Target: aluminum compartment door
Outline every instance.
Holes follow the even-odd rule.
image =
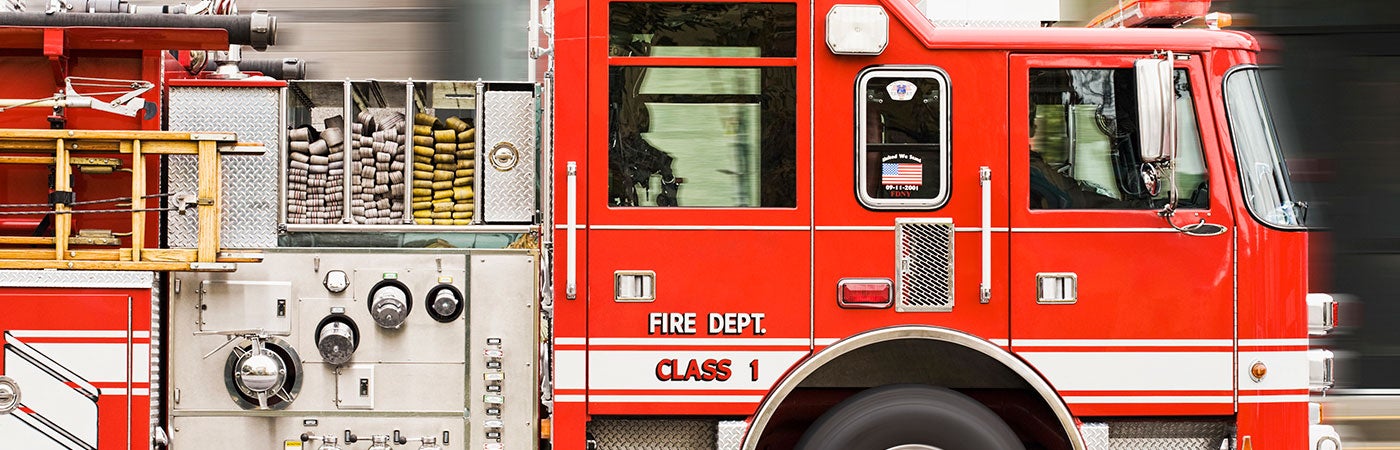
[[[481,207],[482,221],[489,223],[530,223],[536,216],[536,195],[538,104],[534,91],[515,91],[493,90],[497,85],[488,85],[488,90],[483,95],[482,103],[479,158],[480,166],[477,171],[482,177]]]
[[[1009,116],[1033,119],[1010,121],[1011,201],[1011,347],[1050,381],[1076,415],[1105,416],[1166,415],[1227,415],[1233,413],[1233,238],[1234,226],[1201,64],[1197,57],[1177,60],[1178,177],[1182,201],[1176,220],[1180,226],[1202,220],[1228,228],[1226,233],[1214,236],[1189,236],[1172,229],[1158,214],[1162,201],[1132,194],[1139,184],[1126,182],[1117,157],[1136,154],[1129,128],[1114,125],[1116,120],[1136,120],[1133,61],[1148,55],[1013,55],[1010,67]]]

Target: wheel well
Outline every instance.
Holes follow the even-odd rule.
[[[894,384],[921,384],[955,389],[983,403],[999,415],[1026,441],[1047,448],[1082,448],[1082,441],[1066,407],[1045,381],[1018,358],[989,342],[963,333],[938,327],[907,326],[875,330],[848,338],[822,350],[797,367],[775,387],[755,416],[745,441],[744,449],[789,448],[817,417],[846,398],[865,389]]]

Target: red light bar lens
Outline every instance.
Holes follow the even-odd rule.
[[[838,302],[842,308],[887,308],[891,305],[892,283],[887,279],[844,279],[839,283],[838,294]]]

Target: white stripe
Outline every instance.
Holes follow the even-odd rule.
[[[1231,351],[1219,352],[1018,352],[1025,359],[1059,390],[1076,391],[1126,390],[1130,391],[1171,390],[1213,390],[1226,391],[1234,389],[1232,374],[1234,355]]]
[[[1139,404],[1143,403],[1160,404],[1188,403],[1195,404],[1228,404],[1233,402],[1231,396],[1224,396],[1067,396],[1063,398],[1066,403],[1077,404]]]
[[[102,388],[100,394],[104,396],[127,396],[127,388]],[[148,388],[136,388],[132,390],[132,395],[139,396],[149,396],[150,392]]]
[[[553,339],[554,345],[583,345],[586,343],[585,338],[563,338],[557,337]]]
[[[585,401],[585,396],[581,395],[555,395],[554,398],[555,403],[581,403]]]
[[[580,225],[578,227],[593,230],[719,230],[742,231],[748,230],[759,231],[805,231],[814,229],[818,231],[893,231],[895,226],[863,226],[821,225],[813,227],[802,225],[645,225],[626,224],[606,225]],[[1174,228],[1137,227],[1027,227],[1021,228],[991,227],[990,232],[1042,233],[1178,233]],[[983,227],[955,227],[956,232],[981,232]],[[567,225],[555,225],[556,229],[564,230],[568,229]]]
[[[1288,394],[1286,395],[1243,395],[1239,397],[1239,403],[1301,403],[1310,401],[1309,395],[1303,394]]]
[[[1002,347],[1007,347],[1011,344],[1009,339],[989,339],[993,344]]]
[[[1189,340],[1175,339],[1015,339],[1013,345],[1018,348],[1025,347],[1226,347],[1233,346],[1230,339],[1193,339]]]
[[[1146,233],[1150,232],[1179,233],[1174,228],[1133,228],[1129,227],[1119,228],[1106,227],[1102,228],[1077,227],[1061,227],[1059,228],[1012,228],[1010,232],[1017,233],[1106,233],[1133,232],[1141,232]]]
[[[586,385],[586,356],[584,351],[578,350],[556,351],[554,361],[555,389],[584,389]]]
[[[655,338],[589,338],[587,344],[592,345],[637,346],[771,346],[810,346],[810,341],[805,338],[675,338],[657,337]]]
[[[826,225],[824,226],[817,226],[815,227],[817,231],[895,231],[895,226],[844,226]]]
[[[816,346],[827,346],[831,345],[840,340],[836,338],[818,338],[813,341]]]
[[[607,395],[592,395],[588,397],[591,403],[757,403],[763,400],[763,396],[727,395]]]
[[[125,343],[36,343],[28,345],[84,379],[94,382],[126,382],[128,374],[127,347]],[[148,364],[144,362],[139,365],[146,369],[136,375],[142,378],[147,378]],[[61,367],[54,370],[62,371]],[[133,356],[143,356],[139,353]]]
[[[1309,345],[1309,339],[1305,338],[1300,338],[1296,339],[1239,339],[1239,346],[1305,346]]]
[[[809,231],[811,227],[804,225],[785,226],[781,225],[737,225],[589,225],[587,229],[594,230],[662,230],[695,231],[723,230],[728,231]]]
[[[1292,389],[1307,389],[1310,383],[1309,376],[1309,363],[1306,351],[1298,351],[1264,351],[1260,352],[1242,351],[1238,355],[1239,364],[1237,378],[1237,384],[1240,390],[1269,390]],[[1250,374],[1250,369],[1255,361],[1264,363],[1267,370],[1266,375],[1258,381],[1254,381]]]
[[[127,331],[121,330],[12,330],[8,333],[16,337],[29,338],[123,338],[128,337]],[[149,337],[149,333],[145,331],[145,336],[141,336],[139,331],[136,337]]]

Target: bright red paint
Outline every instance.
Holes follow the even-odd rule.
[[[557,298],[556,337],[649,339],[645,325],[650,312],[766,311],[770,338],[816,339],[814,352],[830,341],[880,327],[908,323],[948,327],[999,342],[1016,352],[1018,339],[1186,340],[1191,345],[1124,346],[1108,343],[1092,351],[1235,352],[1234,339],[1305,339],[1306,241],[1303,233],[1270,229],[1253,219],[1243,205],[1220,88],[1226,70],[1255,61],[1258,44],[1251,36],[1231,31],[1136,29],[1061,29],[987,30],[934,28],[911,3],[900,0],[841,1],[881,5],[891,16],[888,48],[879,57],[831,55],[824,42],[825,15],[835,2],[798,3],[798,201],[794,208],[607,208],[608,65],[755,65],[750,61],[608,57],[608,1],[562,0],[556,2],[556,219],[563,225],[568,207],[577,208],[578,242],[569,242],[564,228],[556,229],[557,248],[578,247],[578,299]],[[1211,186],[1209,211],[1182,210],[1178,223],[1203,219],[1229,227],[1228,234],[1197,239],[1173,233],[1036,233],[999,231],[992,234],[992,298],[986,305],[978,302],[980,239],[978,233],[956,233],[955,309],[949,313],[900,313],[890,309],[842,309],[836,304],[837,282],[843,278],[894,278],[893,227],[895,217],[942,217],[963,228],[980,226],[978,167],[991,167],[993,228],[1161,228],[1167,224],[1153,211],[1030,211],[1026,202],[1026,70],[1031,67],[1129,67],[1133,59],[1162,48],[1190,56],[1176,65],[1189,71]],[[854,85],[857,73],[871,65],[932,65],[948,73],[951,103],[951,198],[945,206],[931,211],[874,211],[861,206],[854,195]],[[1307,438],[1304,403],[1234,403],[1071,404],[1078,416],[1236,416],[1240,436],[1250,435],[1255,448],[1294,448]],[[556,392],[579,400],[557,402],[553,429],[556,448],[581,448],[585,420],[592,415],[750,415],[759,403],[656,403],[589,400],[593,395],[698,393],[704,391],[586,389],[581,386]],[[1074,271],[1080,276],[1080,302],[1075,305],[1036,305],[1033,279],[1036,272]],[[658,296],[654,303],[614,303],[612,277],[615,270],[655,270]],[[556,346],[557,351],[589,352],[591,377],[631,376],[619,368],[594,366],[606,352],[641,348],[661,350],[680,348],[661,340],[651,345],[582,344]],[[1224,389],[1170,393],[1233,398],[1238,361],[1210,375]],[[578,202],[564,202],[567,162],[578,166]],[[1162,395],[1157,391],[1064,391],[1063,396]],[[555,286],[566,287],[562,252],[557,260]],[[598,386],[587,374],[560,374],[555,379],[573,377]],[[1038,351],[1077,351],[1084,347],[1038,347]],[[750,230],[695,229],[746,225]],[[1201,346],[1191,340],[1227,343]],[[737,361],[735,379],[745,372]],[[698,333],[696,338],[726,338]]]

